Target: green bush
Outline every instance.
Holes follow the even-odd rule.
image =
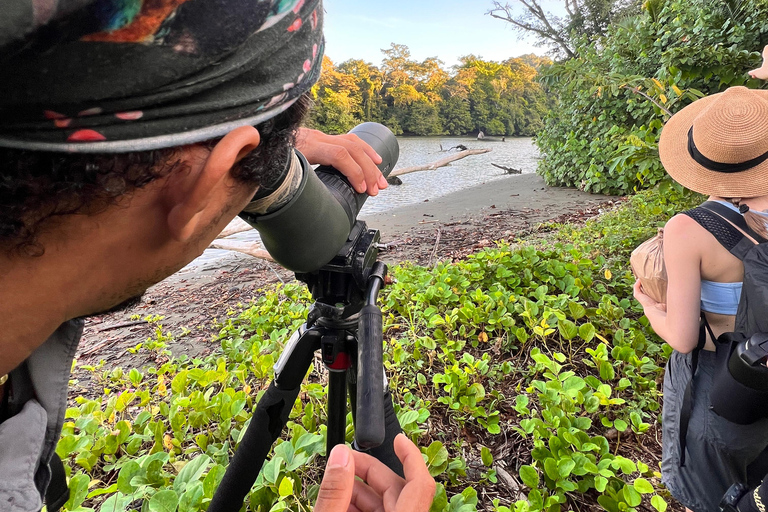
[[[768,2],[723,2],[708,0],[650,0],[645,2],[641,13],[611,26],[606,37],[594,42],[582,42],[579,46],[578,57],[544,68],[540,79],[549,94],[555,96],[557,102],[546,118],[544,129],[538,132],[536,141],[544,156],[538,171],[550,185],[576,187],[592,192],[624,194],[654,186],[665,177],[658,156],[658,139],[662,128],[669,116],[702,95],[714,93],[735,85],[759,86],[760,82],[748,78],[746,71],[760,64],[759,53],[768,38]]]

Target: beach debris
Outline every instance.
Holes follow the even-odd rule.
[[[459,144],[455,146],[445,149],[443,147],[441,143],[440,145],[440,151],[442,152],[446,152],[454,150],[464,151],[469,149],[468,147],[462,144]]]
[[[506,174],[521,174],[523,170],[510,167],[503,166],[495,163],[491,163],[493,166],[498,168],[504,170]]]

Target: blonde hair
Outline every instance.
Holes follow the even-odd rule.
[[[750,210],[742,214],[749,228],[762,237],[768,239],[768,228],[766,225],[767,218]],[[730,202],[739,209],[741,201],[746,198],[724,198],[725,200]]]

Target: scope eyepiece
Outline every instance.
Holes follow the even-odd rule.
[[[300,152],[296,151],[303,173],[292,199],[275,211],[264,215],[243,212],[239,215],[259,232],[264,246],[277,263],[294,272],[308,273],[316,271],[330,262],[348,240],[360,210],[368,197],[365,193],[357,194],[347,180],[340,172],[329,166],[321,166],[314,170]],[[399,158],[399,145],[393,133],[386,127],[378,123],[367,122],[357,126],[350,131],[372,147],[383,159],[378,166],[384,177],[388,176]]]

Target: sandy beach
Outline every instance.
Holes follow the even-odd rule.
[[[472,222],[493,213],[503,211],[512,217],[518,212],[529,224],[547,221],[563,214],[616,199],[615,197],[591,194],[574,189],[547,186],[540,175],[529,173],[492,181],[433,199],[429,199],[417,204],[400,207],[386,212],[359,217],[367,222],[369,226],[380,230],[384,239],[396,237],[409,230],[423,226],[428,223],[443,224],[459,221],[464,222]]]

